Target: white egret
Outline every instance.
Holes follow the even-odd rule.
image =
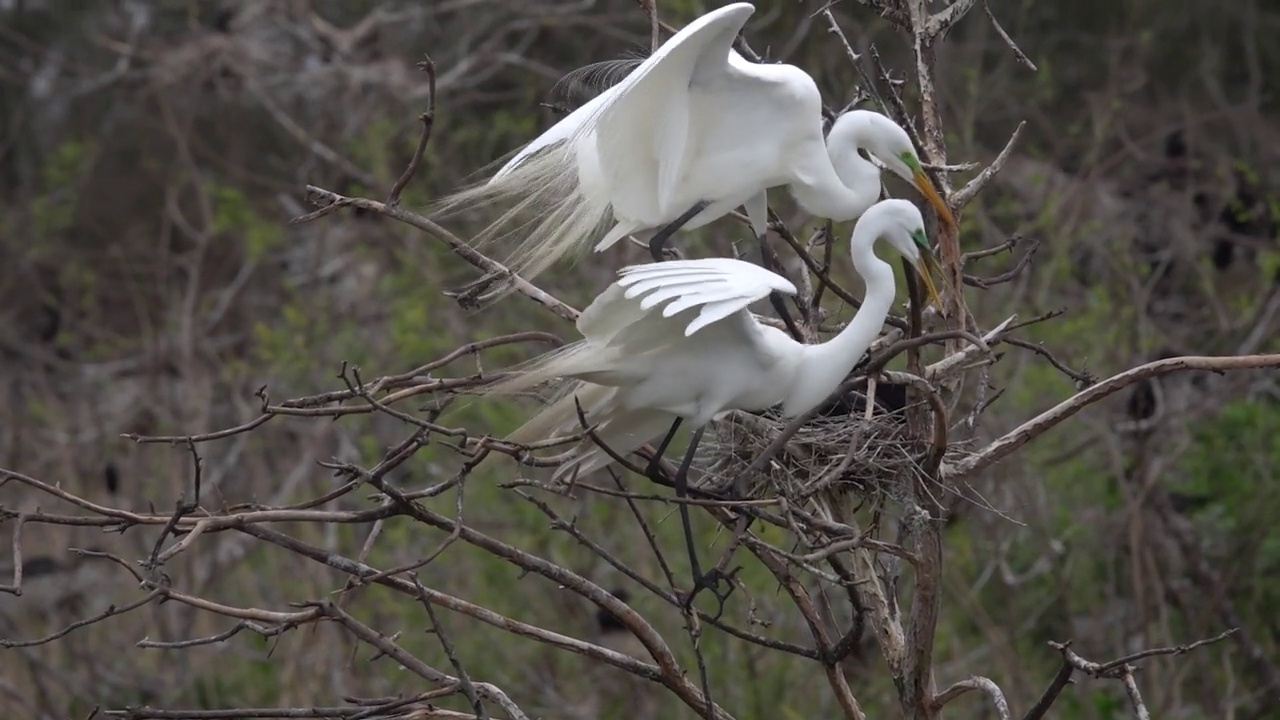
[[[853,266],[866,283],[865,301],[845,328],[824,344],[800,344],[777,329],[761,324],[747,308],[775,291],[794,295],[798,291],[788,280],[760,267],[740,260],[717,258],[654,263],[621,268],[618,280],[593,301],[577,320],[582,340],[538,358],[486,392],[506,395],[558,379],[579,381],[506,439],[523,445],[580,431],[579,407],[598,442],[583,441],[557,475],[605,468],[613,459],[600,443],[622,456],[667,432],[657,453],[660,457],[682,420],[694,430],[674,484],[678,497],[686,496],[689,465],[707,422],[728,410],[758,411],[780,405],[784,416],[801,415],[825,400],[854,368],[879,333],[897,292],[892,267],[873,253],[876,240],[885,239],[916,268],[935,303],[938,296],[930,272],[939,272],[927,239],[921,212],[908,201],[892,198],[875,204],[860,217],[851,236]],[[705,583],[690,546],[696,591]]]
[[[955,220],[925,173],[907,133],[882,114],[856,110],[840,116],[824,140],[819,89],[810,75],[793,65],[751,63],[732,49],[733,41],[754,9],[750,3],[734,3],[705,14],[675,34],[620,82],[564,118],[509,161],[488,182],[444,199],[439,207],[445,211],[494,201],[509,203],[512,208],[477,237],[481,242],[514,236],[511,268],[528,278],[537,275],[566,254],[592,245],[600,252],[630,234],[653,230],[649,248],[656,262],[662,259],[662,246],[675,230],[701,227],[743,205],[756,236],[762,239],[767,227],[767,188],[787,186],[802,207],[817,216],[838,221],[855,219],[880,198],[880,168],[859,154],[862,149],[918,188],[948,225]]]

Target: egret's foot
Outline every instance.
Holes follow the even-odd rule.
[[[718,621],[723,613],[725,604],[735,588],[734,577],[741,568],[740,566],[727,573],[718,568],[713,568],[696,578],[693,587],[683,601],[683,609],[689,612],[692,608],[693,602],[700,592],[704,590],[710,591],[717,600],[717,611],[712,617],[712,621]]]
[[[511,273],[507,271],[500,271],[487,274],[479,279],[457,289],[442,292],[445,296],[453,298],[464,309],[479,309],[487,302],[504,292],[509,284]]]

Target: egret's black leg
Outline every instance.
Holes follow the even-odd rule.
[[[690,439],[690,443],[673,482],[675,493],[678,500],[683,501],[688,499],[688,475],[695,452],[703,433],[705,425],[694,431]],[[702,574],[692,536],[691,523],[689,519],[687,503],[679,502],[679,508],[683,529],[685,534],[694,582],[694,588],[686,602],[691,605],[694,594],[698,592],[701,582]]]
[[[770,303],[787,328],[793,339],[799,342],[803,342],[803,335],[787,309],[782,295],[776,291],[770,293]],[[761,235],[758,239],[761,255],[761,265],[764,269],[776,272],[777,268],[772,261],[772,257],[766,249],[767,233]]]
[[[649,464],[646,469],[646,475],[653,479],[663,456],[682,422],[682,418],[676,417],[670,428],[657,448]]]
[[[804,338],[799,328],[794,321],[786,307],[783,296],[777,290],[770,293],[770,300],[771,304],[787,328],[791,336],[798,342],[803,342]]]
[[[672,235],[701,212],[709,205],[709,201],[700,201],[676,219],[659,230],[649,239],[649,249],[655,263],[664,261],[663,250],[666,243]]]
[[[733,588],[732,582],[717,567],[704,574],[699,563],[693,537],[687,502],[688,496],[688,474],[695,454],[705,429],[704,425],[691,434],[688,448],[673,482],[676,497],[679,501],[679,511],[687,546],[694,583],[689,595],[684,600],[685,608],[691,607],[694,599],[703,589],[710,590],[717,599],[719,608],[716,617],[722,613],[724,604]],[[728,589],[722,592],[720,587],[721,581],[728,581]]]
[[[719,588],[721,580],[726,579],[725,575],[716,567],[704,575],[697,557],[688,510],[688,504],[680,501],[678,510],[680,514],[694,581],[693,587],[685,602],[686,607],[690,607],[694,598],[702,589],[710,589],[718,600],[720,612],[734,586],[730,583],[728,590],[722,593]],[[688,499],[688,474],[698,445],[705,429],[700,427],[691,434],[690,443],[676,475],[673,479],[673,485],[677,499],[683,501]],[[682,422],[682,418],[677,417],[660,443],[646,469],[646,475],[655,482],[659,480],[657,473],[662,458]]]

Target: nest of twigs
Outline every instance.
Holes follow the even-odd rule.
[[[874,503],[885,495],[893,497],[909,489],[928,442],[912,433],[906,418],[907,409],[898,403],[877,401],[869,414],[866,410],[866,396],[856,391],[825,409],[791,436],[777,452],[755,470],[756,461],[785,431],[790,421],[775,414],[729,413],[709,427],[700,449],[702,474],[697,484],[708,491],[725,491],[733,487],[739,497],[761,499],[781,496],[798,503],[814,499],[845,507],[867,501]]]

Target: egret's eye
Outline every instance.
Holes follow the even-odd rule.
[[[923,169],[921,164],[913,151],[905,151],[899,154],[899,158],[903,163],[907,165],[910,170],[915,173],[923,173]]]

